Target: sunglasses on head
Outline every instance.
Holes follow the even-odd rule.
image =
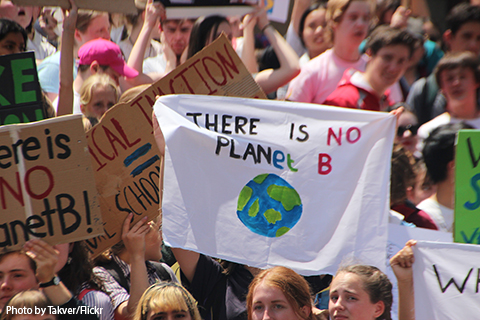
[[[403,126],[399,126],[397,130],[397,135],[398,137],[402,137],[404,135],[405,131],[410,131],[412,135],[417,135],[419,125],[407,124],[409,125]]]

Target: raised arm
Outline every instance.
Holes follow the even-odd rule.
[[[265,10],[262,10],[258,16],[257,25],[264,33],[271,45],[277,57],[281,67],[277,69],[268,69],[258,73],[255,79],[266,94],[270,93],[282,86],[286,84],[299,74],[300,71],[299,60],[298,56],[292,48],[278,32],[274,27],[270,25]]]
[[[126,218],[123,225],[122,234],[122,239],[124,243],[128,257],[131,270],[130,275],[130,296],[128,300],[119,305],[115,311],[115,319],[130,319],[134,313],[137,304],[145,290],[149,287],[148,276],[145,261],[145,236],[150,229],[150,227],[147,221],[147,217],[145,217],[130,228],[130,222],[134,214],[130,213]]]
[[[412,266],[414,262],[414,257],[412,247],[416,244],[416,240],[409,240],[403,249],[390,259],[390,264],[397,279],[398,291],[398,320],[415,320],[414,288],[413,281],[413,273]]]
[[[78,10],[74,1],[70,0],[72,8],[64,14],[63,29],[61,40],[61,48],[60,67],[59,76],[60,80],[57,112],[57,116],[72,114],[73,110],[74,97],[73,90],[73,81],[74,51],[74,36]]]
[[[200,257],[199,253],[183,249],[177,248],[172,248],[172,252],[174,253],[176,259],[179,264],[180,268],[187,279],[191,283],[194,277],[199,258]]]
[[[255,38],[254,31],[257,20],[254,13],[248,14],[244,17],[243,22],[243,35],[244,41],[242,49],[242,56],[241,58],[247,69],[252,75],[258,72],[258,67],[256,59],[255,50]]]

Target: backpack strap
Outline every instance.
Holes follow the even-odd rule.
[[[170,274],[166,269],[162,263],[153,261],[150,261],[151,265],[155,268],[156,273],[162,281],[169,282],[173,281],[172,280],[172,278]]]
[[[80,302],[83,298],[88,292],[95,291],[94,289],[90,288],[86,288],[84,289],[78,294],[77,298]]]
[[[117,264],[113,259],[108,262],[102,263],[98,265],[102,267],[117,281],[118,285],[119,283],[128,293],[130,288],[130,287],[128,282],[122,270],[118,264]]]

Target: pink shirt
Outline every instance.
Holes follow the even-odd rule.
[[[329,49],[320,55],[310,61],[302,67],[299,75],[291,81],[286,97],[288,100],[300,102],[318,103],[319,104],[323,103],[330,94],[337,88],[338,84],[346,70],[352,68],[359,71],[365,71],[366,64],[368,60],[367,56],[363,54],[358,61],[354,62],[345,61],[335,55],[333,49]]]

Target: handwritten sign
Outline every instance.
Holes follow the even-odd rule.
[[[152,107],[157,95],[176,93],[222,95],[245,97],[265,97],[263,92],[253,79],[229,43],[227,38],[223,36],[137,96],[127,104],[119,104],[106,113],[99,124],[87,133],[87,138],[97,185],[100,195],[100,201],[104,222],[105,235],[86,241],[89,248],[94,257],[121,240],[121,226],[129,211],[135,214],[135,222],[144,216],[154,219],[158,215],[162,197],[158,181],[162,175],[163,166],[161,162],[162,157],[153,136]]]
[[[448,320],[455,319],[477,319],[480,312],[480,305],[478,301],[480,279],[478,276],[480,272],[480,246],[466,244],[419,241],[414,248],[415,261],[413,265],[415,308],[416,319]]]
[[[165,165],[163,209],[163,224],[164,240],[172,246],[195,251],[219,258],[261,268],[279,265],[287,266],[304,275],[335,272],[344,256],[355,257],[384,269],[386,254],[390,157],[394,134],[395,120],[393,116],[383,113],[299,103],[211,96],[170,95],[158,98],[154,110],[165,140],[157,139],[160,148],[165,142]]]
[[[75,4],[76,4],[78,8],[109,12],[115,12],[129,14],[133,14],[137,13],[134,0],[75,0]],[[12,0],[13,3],[19,6],[58,6],[68,10],[71,6],[69,0]]]
[[[455,203],[454,238],[455,242],[463,243],[480,244],[480,168],[479,164],[480,160],[480,130],[460,130],[458,134],[455,159],[456,163],[455,168]]]
[[[97,236],[103,233],[101,216],[90,159],[87,148],[81,115],[55,118],[34,123],[4,126],[0,128],[0,250],[6,251],[19,249],[23,243],[32,238],[42,238],[51,244],[70,242]]]
[[[7,124],[24,123],[41,120],[45,118],[43,111],[42,104],[41,89],[38,80],[34,52],[25,52],[16,54],[0,56],[0,124],[3,125]]]

